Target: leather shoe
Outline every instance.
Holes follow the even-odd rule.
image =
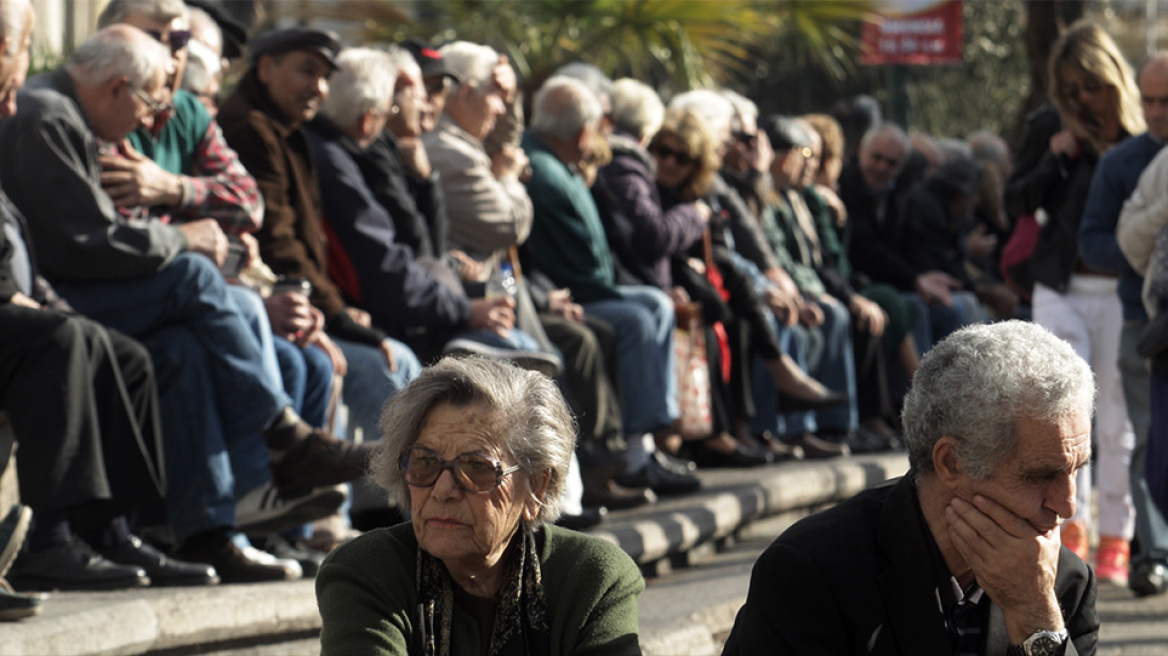
[[[558,526],[579,531],[600,524],[607,512],[604,507],[584,507],[580,515],[561,515],[555,522]]]
[[[582,505],[587,508],[605,507],[611,510],[618,510],[629,509],[652,503],[656,500],[656,495],[650,488],[627,488],[610,479],[602,482],[591,482],[586,480],[584,484],[584,490],[581,500]]]
[[[1157,561],[1146,561],[1133,565],[1129,575],[1128,586],[1138,598],[1164,594],[1168,589],[1168,568],[1164,563]]]
[[[696,491],[701,488],[701,482],[694,474],[677,474],[662,467],[655,458],[650,458],[644,467],[635,472],[623,474],[615,479],[617,483],[625,487],[636,488],[648,487],[660,496],[677,495]]]
[[[41,550],[22,553],[13,566],[9,582],[16,588],[22,590],[110,590],[143,587],[150,584],[150,579],[144,569],[138,566],[118,564],[104,558],[77,537],[71,536],[67,541]]]
[[[314,488],[335,485],[359,478],[365,474],[369,457],[374,446],[370,443],[355,444],[329,435],[318,429],[291,447],[278,462],[272,464],[272,478],[284,499],[295,499],[309,494]]]
[[[827,390],[822,396],[812,399],[806,399],[780,393],[776,395],[776,410],[781,413],[787,413],[819,410],[847,403],[849,399],[848,395],[842,392]]]
[[[734,450],[726,452],[716,450],[708,446],[704,442],[698,441],[687,444],[688,452],[692,459],[699,467],[718,468],[724,467],[735,468],[749,468],[768,464],[773,461],[768,452],[750,452],[739,444],[735,444]]]
[[[804,452],[801,446],[786,443],[775,437],[768,430],[760,436],[761,447],[771,454],[774,462],[782,462],[790,460],[802,460],[805,456]]]
[[[48,596],[44,594],[18,594],[13,592],[4,579],[0,578],[0,621],[13,621],[33,616],[41,613],[43,602]]]
[[[850,455],[851,451],[848,445],[831,442],[820,438],[810,433],[804,433],[793,437],[788,437],[784,441],[789,444],[800,447],[807,458],[827,458]]]
[[[672,473],[682,476],[692,476],[697,469],[697,465],[693,461],[673,455],[660,450],[655,450],[651,457],[659,466]]]
[[[189,538],[184,545],[174,552],[174,556],[185,561],[203,563],[213,566],[224,583],[244,583],[291,580],[299,577],[299,572],[292,573],[286,568],[278,564],[269,564],[248,556],[235,544],[227,533],[222,531],[212,531]]]
[[[263,534],[274,533],[298,527],[309,522],[332,515],[341,507],[347,497],[347,491],[342,487],[334,486],[314,489],[308,494],[289,500],[284,497],[273,484],[267,483],[245,494],[236,502],[236,527],[242,532],[250,534]]]
[[[147,573],[154,586],[180,586],[213,585],[219,583],[219,578],[214,568],[206,564],[184,562],[169,557],[136,536],[130,534],[129,539],[111,548],[97,547],[96,551],[104,558],[115,563],[140,567]]]

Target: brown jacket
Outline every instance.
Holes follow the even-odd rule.
[[[328,277],[328,242],[321,216],[320,196],[310,142],[302,126],[288,124],[261,84],[254,68],[244,76],[233,94],[223,105],[218,116],[218,121],[229,144],[237,153],[241,161],[258,182],[265,204],[263,225],[257,234],[263,259],[277,274],[306,278],[314,285],[311,300],[330,320],[343,310],[346,304],[339,290]]]

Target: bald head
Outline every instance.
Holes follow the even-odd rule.
[[[1147,60],[1140,68],[1137,79],[1141,98],[1141,104],[1149,133],[1161,140],[1168,139],[1168,51],[1159,51]]]

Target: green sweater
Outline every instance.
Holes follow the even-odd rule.
[[[336,549],[326,560],[316,578],[316,591],[322,622],[321,655],[406,655],[417,611],[416,570],[417,543],[412,525],[408,523],[369,532]],[[639,655],[638,628],[638,598],[645,584],[632,558],[605,540],[553,526],[544,526],[545,539],[540,554],[541,575],[547,602],[552,654],[608,656]],[[456,656],[478,656],[480,643],[475,620],[456,607],[452,631],[452,654]]]

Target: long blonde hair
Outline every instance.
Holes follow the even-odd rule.
[[[1064,126],[1070,129],[1077,137],[1088,141],[1100,155],[1115,143],[1101,132],[1101,127],[1093,117],[1087,117],[1079,109],[1075,100],[1067,96],[1063,73],[1067,70],[1076,70],[1099,81],[1104,88],[1114,94],[1118,126],[1125,134],[1135,134],[1145,131],[1145,126],[1139,92],[1131,67],[1113,40],[1102,27],[1088,20],[1080,20],[1067,29],[1053,46],[1049,61],[1049,95],[1059,112]]]

